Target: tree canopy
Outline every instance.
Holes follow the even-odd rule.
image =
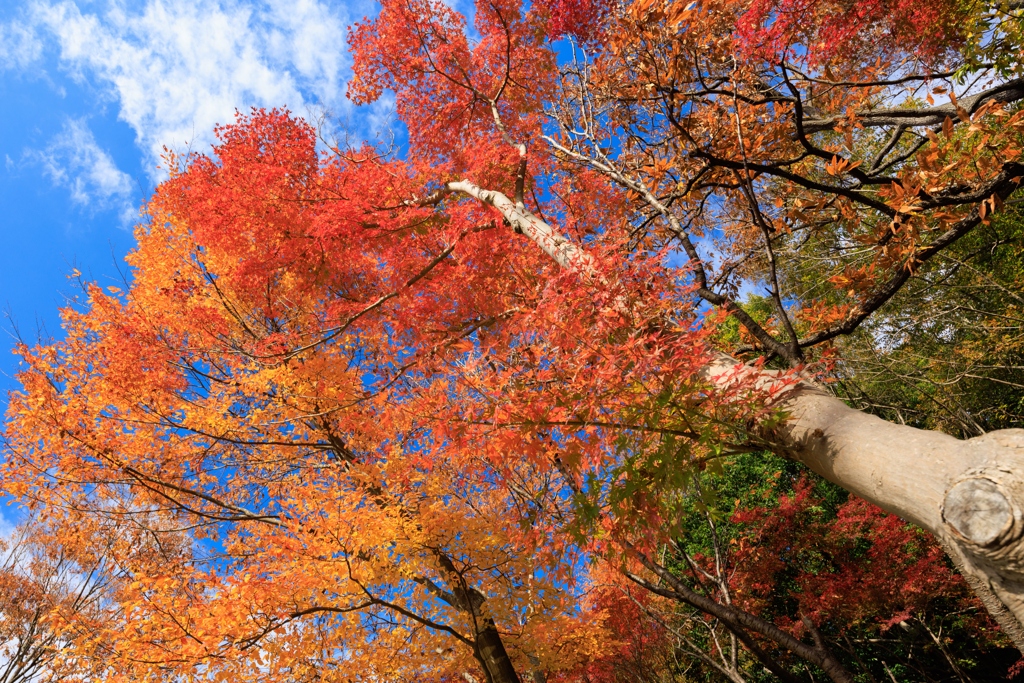
[[[212,152],[167,156],[168,179],[153,192],[123,288],[83,283],[83,298],[63,310],[63,338],[20,346],[22,388],[10,395],[2,489],[43,517],[48,548],[66,547],[81,570],[102,575],[103,599],[55,620],[66,661],[101,661],[105,680],[435,681],[616,680],[629,656],[688,657],[712,678],[756,681],[761,669],[790,682],[811,673],[850,682],[866,654],[842,638],[906,626],[931,634],[933,605],[965,614],[955,627],[978,638],[978,652],[1024,646],[1023,510],[1021,413],[1020,222],[1015,205],[1022,176],[1021,5],[1013,3],[800,0],[612,3],[480,1],[471,17],[433,0],[383,0],[379,14],[356,25],[348,37],[356,62],[350,98],[367,103],[392,90],[407,146],[336,145],[287,110],[254,110],[219,128]],[[725,518],[721,498],[742,476],[773,477],[750,462],[767,451],[800,463],[839,486],[823,514],[812,481],[792,470],[769,504],[738,500]],[[645,635],[628,628],[662,610],[675,615]],[[931,639],[958,676],[965,669],[938,632]]]

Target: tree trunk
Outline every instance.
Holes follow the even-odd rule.
[[[853,408],[812,384],[803,382],[792,389],[778,405],[791,417],[779,428],[764,436],[776,454],[799,461],[816,473],[856,495],[931,532],[938,539],[985,606],[1020,650],[1024,649],[1024,430],[1017,429],[1001,430],[964,441],[942,433],[891,423]],[[734,375],[736,360],[721,355],[705,371],[712,380]],[[766,372],[761,380],[767,383],[775,380]]]
[[[476,639],[478,657],[485,668],[491,683],[521,683],[520,679],[505,648],[499,633],[493,620],[488,617]]]
[[[778,405],[791,416],[784,424],[765,437],[774,453],[800,462],[819,475],[862,498],[934,534],[988,610],[1019,649],[1024,652],[1024,432],[1009,428],[964,441],[942,433],[894,424],[855,409],[806,381],[788,390]],[[550,225],[500,192],[483,189],[466,180],[448,183],[446,191],[466,194],[500,211],[511,226],[534,242],[563,267],[587,269],[591,261],[585,251],[556,232]],[[738,362],[722,354],[705,367],[704,374],[715,383],[728,383]],[[778,380],[773,372],[763,372],[758,379],[765,386]]]

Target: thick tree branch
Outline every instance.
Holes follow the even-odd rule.
[[[907,128],[916,127],[929,127],[942,124],[947,117],[956,120],[958,116],[958,106],[949,103],[921,109],[883,109],[863,110],[855,112],[859,124],[865,127],[900,126]],[[959,101],[959,108],[971,115],[987,101],[1010,103],[1024,99],[1024,79],[1017,78],[963,99]],[[820,132],[830,130],[845,119],[845,115],[833,117],[804,119],[801,126],[808,133]]]

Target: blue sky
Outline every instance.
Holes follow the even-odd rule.
[[[301,115],[316,116],[325,111],[357,137],[369,137],[387,121],[391,105],[386,99],[368,108],[355,109],[343,96],[351,65],[344,41],[348,25],[376,11],[372,0],[135,0],[9,0],[0,9],[0,304],[13,320],[4,317],[0,344],[0,395],[14,387],[15,358],[11,355],[13,322],[25,338],[34,341],[40,328],[59,336],[58,308],[75,290],[67,275],[76,267],[89,279],[108,285],[120,280],[121,259],[133,244],[132,232],[141,203],[163,176],[159,168],[162,149],[207,149],[214,124],[230,121],[236,108],[284,106]]]

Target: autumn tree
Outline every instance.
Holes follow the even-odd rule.
[[[518,681],[517,671],[557,671],[589,656],[601,631],[601,619],[582,619],[574,595],[572,547],[543,543],[549,510],[524,528],[516,506],[543,503],[549,475],[529,462],[497,464],[468,449],[459,458],[438,456],[438,445],[447,442],[446,403],[462,389],[447,381],[464,363],[460,349],[491,318],[509,317],[500,296],[478,291],[465,310],[438,270],[452,270],[457,245],[470,273],[489,272],[497,227],[483,215],[452,221],[452,234],[430,209],[379,210],[380,187],[390,185],[396,204],[416,190],[401,165],[318,158],[312,128],[280,112],[258,112],[221,131],[216,157],[186,158],[150,202],[151,223],[139,230],[132,283],[124,289],[87,287],[85,307],[64,310],[64,340],[23,351],[25,391],[11,396],[6,490],[44,505],[55,524],[75,529],[80,548],[109,542],[121,574],[115,605],[90,635],[104,643],[109,680],[192,676],[297,680],[348,680],[354,677]],[[533,264],[511,260],[506,268],[530,271]]]
[[[42,680],[58,681],[101,672],[102,666],[94,650],[86,651],[90,639],[81,637],[85,628],[102,612],[108,583],[104,577],[109,559],[105,556],[75,555],[69,546],[65,546],[43,521],[30,516],[0,541],[0,683],[31,683]]]
[[[1005,55],[1019,54],[1019,20],[1013,7],[974,8],[957,34],[934,44],[935,32],[899,33],[890,14],[836,15],[822,6],[799,24],[782,20],[797,4],[776,5],[776,14],[679,3],[668,8],[638,2],[609,36],[610,49],[591,64],[578,60],[556,114],[559,130],[546,139],[563,158],[600,173],[633,194],[641,209],[643,232],[678,241],[692,271],[695,296],[738,321],[747,340],[730,352],[778,359],[790,367],[828,358],[833,341],[856,330],[911,280],[929,271],[931,259],[991,220],[993,212],[1020,184],[1019,66]],[[1013,484],[1003,481],[1019,448],[1015,431],[994,432],[966,445],[928,433],[896,428],[860,415],[803,385],[784,403],[793,419],[767,437],[775,451],[797,458],[822,475],[936,533],[1000,621],[1020,644],[1012,555],[1016,542]],[[742,284],[762,286],[775,312],[759,323],[734,295]],[[979,65],[975,57],[996,45],[1003,49],[1000,60]],[[834,31],[869,38],[850,43]],[[717,372],[725,373],[733,362],[722,358]],[[930,3],[928,11],[959,11]],[[949,104],[935,104],[935,95],[949,97]],[[981,44],[968,33],[988,35]],[[977,515],[978,508],[1005,513]]]
[[[846,12],[833,2],[693,3],[479,2],[472,20],[432,0],[385,0],[378,16],[355,26],[350,37],[357,64],[349,95],[365,103],[392,89],[409,141],[408,154],[367,146],[318,150],[315,130],[282,111],[256,111],[221,129],[212,153],[168,158],[169,179],[153,194],[124,287],[87,286],[85,299],[63,311],[65,339],[19,349],[25,365],[8,411],[3,487],[78,529],[83,549],[110,542],[125,574],[120,617],[99,631],[111,648],[111,679],[170,676],[304,680],[481,678],[491,683],[555,674],[594,659],[606,637],[603,616],[580,607],[588,554],[624,555],[650,572],[693,473],[737,452],[771,449],[935,535],[1008,636],[1023,647],[1021,432],[1001,429],[969,440],[886,421],[848,406],[828,392],[843,337],[854,333],[959,242],[991,224],[1022,179],[1019,6],[941,3],[922,15],[911,2],[872,2]],[[842,681],[850,677],[819,643],[809,644],[743,609],[701,602],[749,652],[770,636]],[[740,293],[750,287],[763,294],[771,314],[757,318]]]

